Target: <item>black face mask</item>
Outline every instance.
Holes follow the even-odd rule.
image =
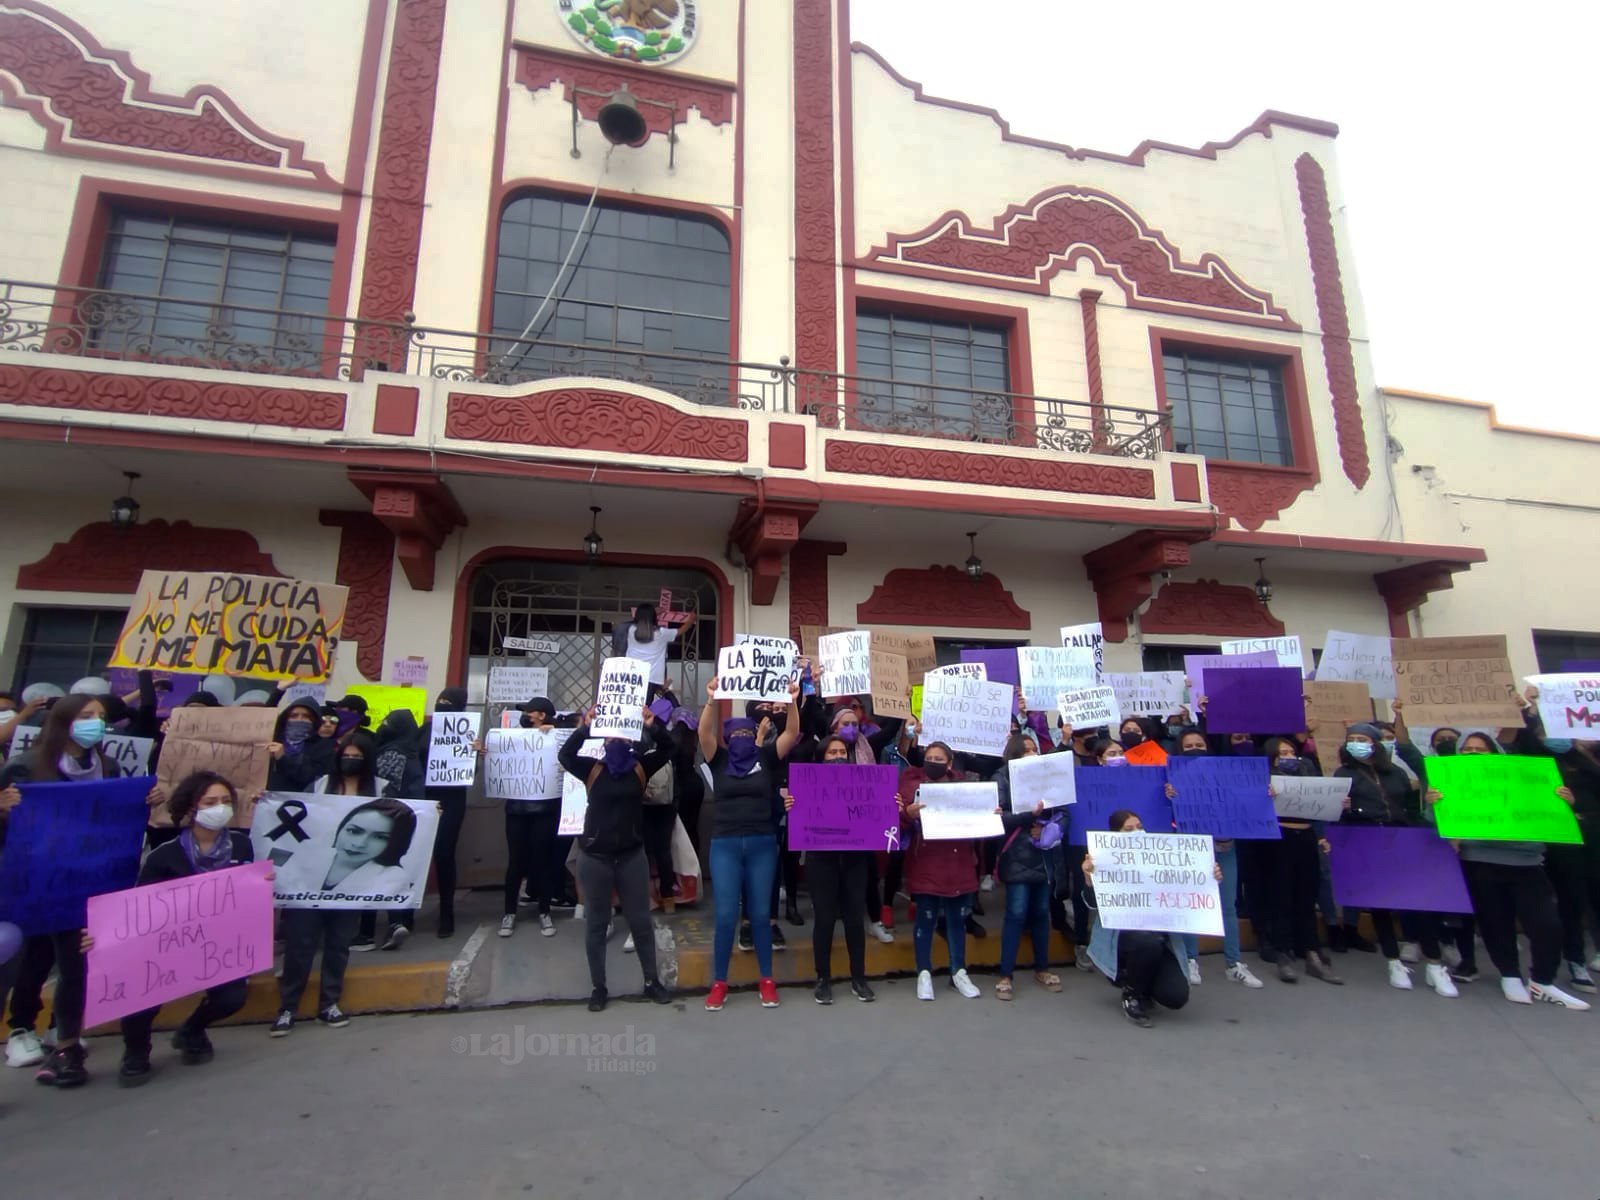
[[[1436,754],[1440,756],[1452,756],[1456,754],[1458,749],[1458,743],[1457,739],[1446,738],[1440,740],[1435,747]]]
[[[928,779],[936,781],[945,777],[949,769],[948,764],[941,762],[924,762],[924,773]]]
[[[1208,755],[1208,750],[1204,749],[1187,749],[1180,752],[1182,757],[1203,757]]]
[[[365,764],[363,759],[342,757],[339,764],[340,771],[345,775],[358,775],[363,772]]]
[[[1140,745],[1145,739],[1143,733],[1137,730],[1133,730],[1122,733],[1120,739],[1125,749],[1131,748]]]

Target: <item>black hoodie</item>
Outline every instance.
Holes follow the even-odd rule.
[[[337,773],[337,752],[333,740],[319,737],[317,732],[322,721],[318,705],[302,700],[291,703],[279,714],[274,728],[273,741],[285,746],[284,753],[270,765],[267,790],[293,792],[306,792],[318,778]],[[291,713],[300,711],[311,720],[312,730],[298,754],[290,754],[284,738],[286,725]]]
[[[398,799],[422,799],[425,776],[422,760],[422,733],[412,711],[397,708],[384,718],[375,735],[376,745],[375,774],[388,782],[387,796]]]

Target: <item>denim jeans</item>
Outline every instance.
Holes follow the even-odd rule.
[[[999,975],[1007,979],[1013,974],[1024,928],[1029,933],[1033,951],[1034,971],[1043,973],[1048,969],[1049,905],[1050,884],[1046,880],[1035,883],[1010,883],[1005,885],[1005,912],[1002,929]]]
[[[1236,843],[1216,850],[1215,857],[1222,874],[1219,889],[1224,926],[1223,947],[1225,962],[1230,967],[1240,962],[1240,946],[1237,910],[1238,868],[1238,851]],[[1198,957],[1198,937],[1192,934],[1183,934],[1183,938],[1187,954],[1192,959]]]
[[[941,897],[915,893],[912,898],[916,910],[913,938],[916,967],[918,971],[932,971],[931,951],[937,922],[943,918],[947,935],[950,971],[952,975],[965,967],[965,920],[970,910],[970,896]]]
[[[771,834],[752,836],[712,838],[710,843],[709,864],[713,885],[715,920],[714,949],[714,981],[725,983],[739,921],[741,896],[746,917],[750,922],[760,978],[770,978],[772,973],[771,892],[777,864],[778,844]]]

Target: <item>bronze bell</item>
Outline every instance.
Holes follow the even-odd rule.
[[[639,109],[637,100],[625,86],[613,92],[599,111],[597,120],[601,132],[608,142],[614,145],[639,145],[647,136],[647,125]]]

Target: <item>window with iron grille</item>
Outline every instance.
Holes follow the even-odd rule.
[[[91,320],[92,347],[103,353],[221,363],[267,361],[286,370],[312,369],[318,364],[336,245],[332,237],[288,230],[220,224],[177,217],[115,211],[111,217],[98,286],[127,296],[105,297]]]
[[[83,677],[102,675],[127,615],[125,609],[82,609],[53,607],[27,609],[13,682],[14,692],[34,683],[53,683],[66,690]]]
[[[863,311],[856,316],[856,374],[863,377],[856,385],[856,422],[862,426],[885,431],[982,441],[1010,442],[1013,438],[1008,337],[1006,328],[897,313]],[[891,381],[886,385],[874,384],[873,380]]]
[[[1169,349],[1162,354],[1166,396],[1172,416],[1173,450],[1219,460],[1290,466],[1295,461],[1288,429],[1282,362],[1274,359],[1225,356],[1183,349]]]

